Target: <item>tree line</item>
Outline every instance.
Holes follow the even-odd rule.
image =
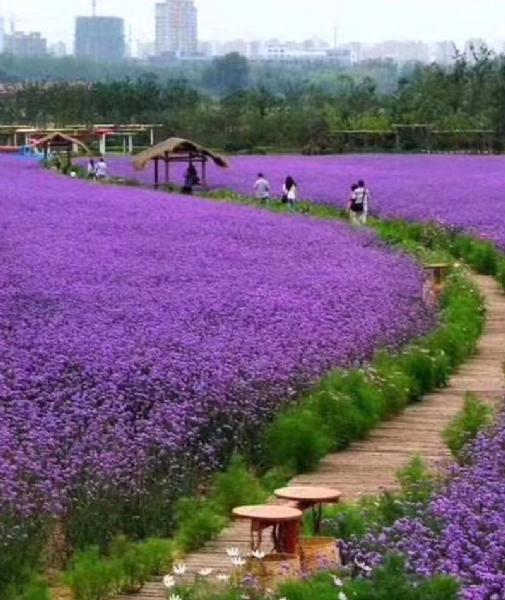
[[[366,71],[368,65],[361,65],[361,73],[332,71],[317,79],[317,69],[310,79],[292,75],[302,65],[292,65],[287,72],[268,65],[258,73],[244,57],[233,54],[214,60],[201,71],[199,84],[179,74],[175,77],[151,73],[145,73],[100,81],[33,81],[6,87],[0,99],[0,122],[62,127],[81,122],[90,126],[99,123],[131,124],[136,123],[162,124],[167,133],[195,139],[207,145],[229,151],[272,149],[304,149],[308,152],[336,152],[368,147],[410,149],[437,149],[442,136],[449,147],[481,144],[483,149],[502,151],[505,137],[505,57],[482,48],[468,55],[457,53],[452,66],[414,65],[402,72],[397,71],[392,85],[389,64],[372,65],[388,75],[388,84]]]

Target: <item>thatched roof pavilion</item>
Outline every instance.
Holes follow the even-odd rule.
[[[225,158],[198,144],[187,139],[172,137],[148,149],[137,156],[134,162],[135,169],[139,170],[143,170],[149,162],[154,161],[154,184],[155,188],[159,188],[159,161],[163,161],[165,165],[165,185],[170,184],[169,169],[169,164],[177,162],[187,162],[188,165],[201,164],[201,169],[202,175],[201,179],[203,187],[206,187],[206,164],[210,159],[218,166],[222,168],[228,168],[229,164]]]
[[[73,137],[60,132],[54,132],[32,143],[32,147],[42,147],[44,150],[44,154],[46,158],[50,147],[54,147],[65,148],[69,156],[74,147],[79,147],[85,154],[90,154],[90,149],[81,141]]]

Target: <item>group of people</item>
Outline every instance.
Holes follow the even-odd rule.
[[[297,185],[293,177],[288,175],[283,185],[281,199],[284,204],[288,204],[294,210],[298,197],[298,192]],[[270,201],[271,187],[267,178],[261,173],[259,173],[254,186],[256,197],[261,203],[266,204]]]
[[[370,191],[363,180],[359,180],[358,183],[351,186],[351,193],[348,202],[347,208],[352,224],[358,226],[366,224],[368,216],[369,206],[372,198]],[[293,210],[298,199],[298,187],[293,177],[289,175],[284,182],[282,190],[282,202],[289,205]],[[259,173],[254,186],[256,197],[262,204],[268,204],[271,197],[271,188],[270,183],[263,173]]]
[[[102,180],[107,178],[108,172],[108,167],[103,157],[100,157],[97,162],[92,158],[88,161],[87,172],[88,179],[93,180]]]

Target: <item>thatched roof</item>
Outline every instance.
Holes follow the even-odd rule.
[[[90,154],[90,149],[84,143],[76,138],[72,137],[60,132],[56,132],[48,135],[32,143],[33,147],[44,146],[47,144],[52,144],[57,145],[62,143],[75,144],[81,148],[85,153]]]
[[[144,169],[149,162],[157,158],[164,159],[168,153],[168,157],[187,157],[189,161],[192,156],[199,157],[206,157],[212,160],[218,166],[224,168],[228,168],[229,164],[225,158],[216,154],[194,142],[181,138],[174,137],[166,140],[156,145],[137,155],[134,162],[135,169],[140,170]]]

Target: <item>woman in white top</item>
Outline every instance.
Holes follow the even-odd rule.
[[[292,210],[294,209],[297,198],[297,186],[292,176],[288,176],[283,186],[283,201],[289,204]]]

